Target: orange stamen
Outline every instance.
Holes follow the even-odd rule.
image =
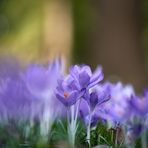
[[[64,92],[64,96],[66,99],[69,95],[67,92]]]

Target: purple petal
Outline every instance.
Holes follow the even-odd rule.
[[[56,95],[57,99],[58,99],[66,106],[70,106],[76,103],[79,98],[80,97],[78,92],[74,91],[70,94],[69,95],[68,97],[65,97],[58,93]]]
[[[92,72],[90,66],[86,65],[83,65],[82,70],[80,71],[85,71],[89,76],[90,78],[92,76]]]
[[[89,113],[89,106],[87,101],[83,99],[81,101],[80,107],[79,111],[80,109],[80,115],[84,120],[84,116],[85,118]]]
[[[79,81],[82,88],[86,88],[88,85],[90,80],[90,76],[84,71],[85,72],[80,73],[79,77]]]
[[[97,68],[90,80],[90,83],[88,87],[90,88],[97,84],[102,80],[103,80],[104,76],[102,70],[102,68],[100,66],[98,67]]]

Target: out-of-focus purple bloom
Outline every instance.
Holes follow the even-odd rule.
[[[88,89],[92,88],[94,86],[98,83],[103,79],[103,75],[101,67],[98,67],[96,71],[92,74],[90,67],[85,65],[79,66],[75,65],[70,68],[70,74],[66,76],[66,77],[58,81],[58,83],[56,95],[59,100],[66,106],[69,106],[75,104],[79,98],[80,99],[81,97],[85,98],[85,94],[87,93]]]
[[[133,96],[132,97],[130,101],[129,100],[131,107],[131,108],[134,112],[136,116],[137,114],[139,117],[139,115],[143,117],[144,116],[148,113],[148,92],[145,92],[144,96],[143,97]]]
[[[0,111],[1,115],[1,119],[4,121],[6,121],[10,119],[17,120],[28,120],[30,119],[31,109],[31,102],[33,98],[34,100],[34,96],[31,95],[27,89],[24,83],[20,78],[14,80],[9,78],[3,81],[5,82],[2,85],[1,83],[0,96],[1,107]]]
[[[57,78],[58,80],[61,74],[61,70],[60,63],[58,62],[61,62],[57,60],[55,61],[54,61],[47,66],[37,65],[38,64],[30,65],[27,69],[27,70],[24,76],[23,76],[27,86],[31,93],[41,99],[42,97],[44,98],[48,98],[49,100],[50,95],[53,95],[53,91],[55,88],[57,84]]]
[[[133,141],[134,140],[143,132],[144,128],[143,123],[142,125],[139,121],[139,123],[132,124],[128,124],[127,127],[127,133],[126,131],[127,135],[128,137],[128,135],[132,137]]]
[[[145,91],[144,94],[144,96],[139,96],[133,95],[131,99],[132,100],[129,100],[130,107],[132,111],[133,115],[133,116],[130,123],[127,124],[131,127],[132,130],[130,130],[135,138],[137,138],[142,132],[142,135],[144,131],[148,129],[148,115],[147,117],[148,113],[148,91]]]
[[[102,113],[102,119],[103,117],[105,118],[113,123],[123,123],[127,120],[130,119],[132,113],[129,105],[129,101],[131,98],[131,96],[135,94],[134,91],[133,87],[130,85],[122,85],[122,83],[112,84],[107,82],[107,83],[104,84],[104,88],[105,86],[108,90],[110,94],[111,98],[104,106],[105,110],[106,110],[104,116]]]
[[[52,62],[45,66],[39,65],[31,65],[26,71],[22,77],[25,82],[26,86],[28,90],[34,97],[34,99],[32,99],[31,106],[31,118],[33,119],[37,117],[40,123],[40,127],[41,135],[45,136],[46,137],[47,136],[54,121],[57,116],[62,114],[62,110],[64,110],[64,108],[60,102],[56,99],[55,92],[54,94],[57,85],[57,81],[60,77],[62,74],[62,66],[63,66],[60,60],[56,60]]]
[[[47,66],[37,65],[31,65],[22,76],[23,80],[24,80],[29,92],[34,96],[35,96],[36,99],[33,100],[32,105],[32,113],[36,115],[37,107],[40,111],[39,117],[42,118],[39,120],[55,120],[50,118],[55,118],[57,115],[57,111],[58,113],[61,108],[62,110],[62,106],[61,104],[56,98],[54,93],[57,85],[57,81],[60,77],[62,74],[62,66],[59,60],[56,60],[52,62]]]
[[[2,122],[6,121],[10,119],[25,120],[29,118],[30,111],[29,108],[31,103],[30,99],[34,97],[30,94],[25,85],[25,83],[21,78],[22,69],[16,61],[12,59],[6,59],[0,61],[0,118]]]
[[[10,119],[19,121],[21,120],[30,121],[31,123],[37,120],[39,121],[41,128],[41,134],[47,135],[49,130],[50,130],[50,126],[56,117],[62,107],[62,105],[56,98],[54,93],[56,88],[57,82],[61,74],[61,67],[62,67],[59,60],[55,60],[47,66],[35,65],[36,64],[29,66],[26,70],[22,70],[16,66],[18,65],[16,64],[12,64],[12,62],[7,62],[7,68],[6,66],[5,68],[3,64],[0,64],[0,118],[1,120],[5,120]],[[11,70],[9,70],[9,67],[12,67]]]

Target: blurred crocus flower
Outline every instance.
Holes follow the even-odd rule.
[[[62,108],[61,104],[56,98],[54,93],[56,88],[57,82],[57,81],[62,74],[62,66],[60,60],[56,60],[52,62],[47,66],[37,65],[33,65],[29,66],[24,75],[22,76],[30,93],[34,96],[35,99],[33,100],[32,101],[31,107],[32,111],[32,118],[38,116],[38,117],[40,121],[41,128],[41,132],[43,135],[47,135],[54,120],[55,119]]]
[[[102,113],[102,117],[106,118],[107,120],[111,122],[111,124],[118,123],[116,124],[123,123],[129,119],[130,119],[132,113],[129,105],[129,101],[131,98],[131,96],[135,94],[134,91],[133,87],[130,85],[125,85],[125,87],[122,83],[118,82],[117,84],[114,84],[108,82],[104,83],[104,85],[105,88],[106,86],[110,94],[111,99],[106,103],[104,107],[105,109],[106,110],[104,116]]]
[[[58,110],[62,109],[61,104],[56,98],[54,93],[56,88],[57,82],[62,72],[62,69],[61,71],[62,66],[59,60],[54,60],[56,61],[50,62],[48,66],[36,65],[37,64],[31,65],[26,69],[21,69],[17,64],[13,64],[13,62],[7,62],[7,66],[5,67],[2,62],[1,64],[0,62],[0,117],[1,121],[13,120],[20,121],[30,121],[31,124],[36,122],[37,120],[40,124],[40,129],[41,135],[46,136],[50,130],[51,127],[54,120],[57,116],[60,111]]]
[[[57,81],[62,73],[61,69],[62,65],[61,65],[59,60],[57,60],[50,63],[46,66],[38,65],[40,64],[29,65],[29,66],[26,71],[24,77],[24,81],[25,81],[27,86],[31,93],[41,99],[41,98],[45,98],[49,99],[49,96],[52,95],[53,95],[53,91],[50,90],[56,89],[55,88],[57,84]]]
[[[145,91],[143,96],[135,96],[137,95],[132,96],[131,100],[129,101],[130,107],[133,112],[133,116],[130,122],[131,123],[128,123],[131,127],[132,130],[131,130],[133,133],[133,135],[136,139],[139,135],[144,134],[146,134],[143,132],[147,131],[148,127],[148,92],[147,90]]]
[[[29,104],[29,101],[28,101],[31,97],[26,87],[25,88],[25,84],[22,80],[20,74],[22,72],[22,68],[21,68],[16,60],[12,59],[5,59],[1,60],[0,61],[0,118],[3,123],[9,120],[14,119],[22,119],[22,115],[24,120],[27,118],[28,114],[28,109],[25,108],[28,107],[24,104]]]
[[[58,83],[56,95],[59,100],[66,106],[69,106],[75,104],[79,98],[80,99],[82,96],[84,99],[84,96],[87,91],[87,90],[91,88],[97,84],[103,79],[103,75],[101,67],[98,67],[94,73],[92,75],[92,72],[89,66],[85,65],[80,66],[76,65],[70,68],[70,74],[66,76],[66,77],[58,81]]]
[[[148,92],[147,90],[144,94],[144,96],[140,96],[142,97],[138,96],[134,95],[136,96],[132,96],[131,100],[129,101],[131,106],[131,109],[134,111],[135,115],[140,116],[146,116],[146,115],[148,112]]]

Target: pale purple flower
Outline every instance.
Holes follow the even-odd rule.
[[[58,60],[56,60],[52,62],[45,66],[35,64],[28,67],[26,71],[22,76],[22,77],[25,82],[26,86],[28,90],[34,97],[34,98],[32,101],[31,107],[32,111],[32,118],[37,115],[41,123],[41,124],[44,123],[46,124],[42,126],[50,126],[49,125],[49,123],[52,123],[57,116],[61,111],[63,108],[63,107],[59,101],[56,98],[54,93],[57,85],[57,81],[60,77],[62,74],[62,66],[60,61]],[[46,132],[48,131],[48,127],[47,127]]]
[[[98,67],[94,73],[93,75],[90,68],[90,67],[86,65],[79,66],[75,65],[70,68],[70,74],[68,75],[64,78],[58,81],[58,83],[56,95],[59,100],[66,106],[68,106],[72,105],[76,103],[78,99],[82,98],[86,98],[86,96],[85,96],[88,90],[97,84],[103,79],[103,75],[101,67]]]
[[[8,121],[9,119],[22,120],[27,120],[29,119],[30,111],[29,109],[31,102],[30,100],[34,98],[29,92],[27,89],[26,85],[25,87],[25,83],[21,78],[21,74],[23,70],[19,65],[17,61],[12,59],[6,59],[0,61],[0,120],[4,122],[4,121]]]
[[[131,108],[134,112],[134,114],[138,116],[142,116],[143,117],[144,115],[145,117],[148,112],[148,91],[144,93],[144,96],[135,96],[137,95],[132,96],[131,100],[129,101]]]
[[[37,120],[40,124],[41,130],[41,135],[47,135],[54,120],[57,116],[59,112],[63,109],[61,104],[56,98],[54,93],[56,88],[57,82],[57,78],[58,80],[61,75],[61,67],[62,67],[59,60],[58,60],[51,62],[48,66],[44,66],[35,64],[34,65],[30,65],[27,69],[23,70],[17,67],[17,64],[12,64],[12,62],[8,62],[6,67],[5,68],[3,64],[0,64],[1,69],[0,70],[0,117],[1,121],[13,120],[20,121],[29,121],[31,124],[36,122]],[[11,67],[13,68],[8,68]]]
[[[88,97],[86,100],[82,100],[81,104],[80,105],[80,114],[83,119],[87,125],[88,123],[90,115],[91,117],[91,125],[94,126],[101,117],[102,116],[102,112],[104,112],[104,108],[103,105],[107,102],[109,101],[110,97],[110,95],[107,89],[102,87],[99,85],[97,85],[94,89],[90,91],[89,99]]]
[[[104,87],[108,87],[107,88],[110,94],[111,99],[104,105],[105,111],[106,109],[104,116],[102,113],[102,117],[106,118],[109,121],[113,123],[123,123],[129,119],[131,119],[130,118],[132,114],[129,104],[129,100],[131,99],[131,96],[135,94],[134,91],[133,87],[130,85],[124,85],[121,83],[120,82],[116,84],[112,84],[107,82],[108,83],[104,83]]]
[[[27,89],[24,82],[19,78],[14,80],[9,78],[4,80],[3,81],[3,85],[1,82],[0,89],[0,97],[1,107],[0,111],[1,115],[1,119],[4,121],[6,121],[10,119],[17,120],[29,120],[30,118],[31,106],[31,102],[33,98],[34,100],[34,96],[31,95]]]

